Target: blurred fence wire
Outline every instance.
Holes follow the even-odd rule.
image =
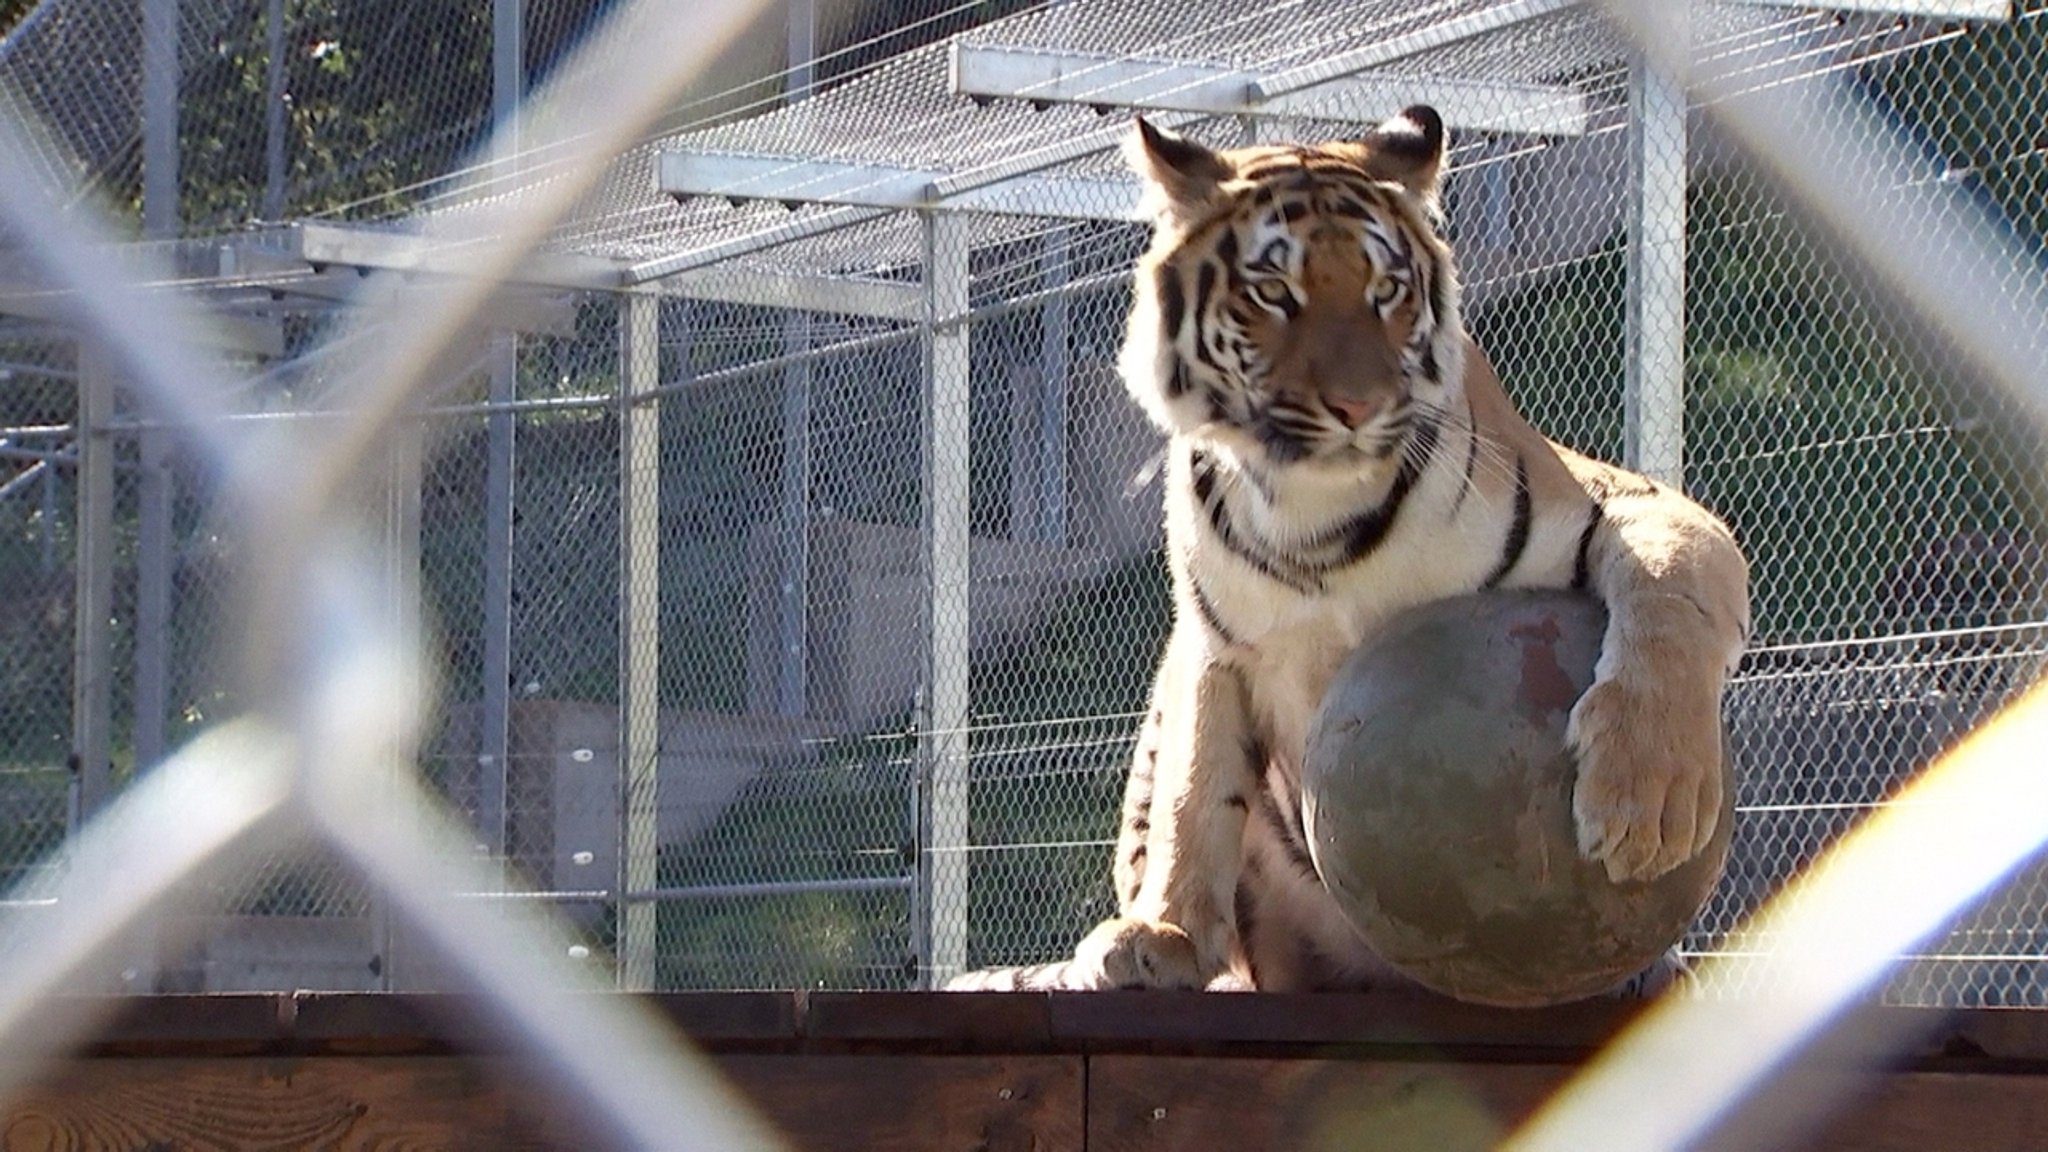
[[[926,987],[964,966],[1046,959],[1102,914],[1120,775],[1167,619],[1152,435],[1113,377],[1131,264],[1145,236],[1114,147],[1133,108],[1216,144],[1342,136],[1416,100],[1442,108],[1454,134],[1447,198],[1471,328],[1534,423],[1558,439],[1680,483],[1733,522],[1754,564],[1758,640],[1726,700],[1740,821],[1727,879],[1689,940],[1709,1003],[1780,993],[1779,935],[1751,912],[2039,674],[2048,657],[2041,250],[2048,231],[2048,4],[1984,0],[1587,6],[1555,0],[1174,0],[795,0],[782,20],[744,22],[751,4],[531,0],[427,7],[385,0],[45,0],[0,42],[0,1035],[23,1035],[47,990],[435,989],[480,984],[623,1143],[694,1104],[686,1057],[650,1057],[643,1078],[609,1078],[542,988]],[[2032,857],[1854,991],[1890,1004],[2048,1006],[2048,864]],[[666,1053],[628,1008],[602,1027]]]

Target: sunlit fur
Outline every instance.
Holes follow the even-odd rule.
[[[1400,611],[1431,600],[1494,588],[1580,588],[1601,598],[1609,617],[1594,683],[1573,711],[1569,735],[1580,766],[1573,807],[1581,851],[1619,880],[1657,876],[1696,854],[1714,831],[1722,803],[1719,695],[1748,632],[1747,568],[1725,525],[1672,489],[1553,445],[1524,421],[1462,326],[1455,261],[1437,211],[1446,134],[1435,112],[1417,106],[1352,142],[1217,151],[1139,122],[1128,156],[1146,184],[1155,240],[1139,264],[1120,370],[1130,394],[1168,437],[1164,513],[1176,615],[1127,781],[1114,868],[1119,914],[1087,935],[1069,961],[968,975],[960,987],[1203,987],[1217,982],[1279,990],[1354,988],[1392,979],[1323,889],[1308,849],[1301,804],[1301,762],[1314,712],[1341,661]]]

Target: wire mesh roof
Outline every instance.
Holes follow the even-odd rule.
[[[802,231],[834,208],[701,200],[670,207],[650,177],[652,156],[664,151],[727,153],[920,169],[961,177],[1012,172],[1033,154],[1055,158],[1040,170],[1048,176],[1108,176],[1123,171],[1113,146],[1128,122],[1087,104],[974,99],[954,93],[948,74],[949,43],[917,49],[851,82],[756,117],[670,137],[627,159],[562,240],[581,251],[599,250],[627,259],[651,259],[728,246],[781,230]],[[955,37],[958,45],[1064,52],[1123,62],[1196,63],[1262,72],[1282,72],[1360,46],[1451,29],[1531,6],[1473,0],[1420,4],[1399,0],[1303,0],[1249,9],[1233,0],[1078,0],[979,25]],[[1620,37],[1588,8],[1559,6],[1559,10],[1430,46],[1385,65],[1390,74],[1571,86],[1592,101],[1591,131],[1621,127],[1627,55]],[[1888,52],[1927,30],[1890,17],[1852,16],[1748,5],[1704,5],[1694,27],[1702,54],[1709,57],[1803,45],[1808,72]],[[915,221],[899,216],[777,248],[772,260],[781,267],[840,273],[916,262],[920,248]],[[1310,138],[1356,131],[1395,109],[1347,103],[1348,91],[1332,95],[1313,117],[1275,118],[1261,129],[1267,139]],[[981,217],[977,239],[988,244],[1045,231],[1047,223]],[[1245,129],[1235,116],[1195,118],[1187,130],[1218,143],[1236,143]]]
[[[1360,47],[1401,46],[1373,70],[1384,77],[1562,86],[1586,98],[1588,132],[1621,127],[1627,56],[1622,40],[1588,6],[1527,0],[1292,0],[1249,7],[1232,0],[1067,0],[962,30],[950,41],[917,48],[756,116],[672,133],[624,154],[551,240],[552,250],[660,272],[711,265],[893,281],[920,263],[924,240],[915,216],[801,202],[676,201],[658,188],[656,166],[662,153],[736,154],[924,170],[964,180],[1035,171],[1054,177],[1121,177],[1114,145],[1127,123],[1104,106],[1025,99],[978,100],[955,93],[947,68],[953,45],[1075,55],[1069,81],[1106,62],[1134,67],[1196,65],[1264,74],[1319,67]],[[264,194],[262,173],[249,173],[215,205],[187,206],[186,234],[231,231],[251,223],[257,202],[282,218],[382,223],[404,233],[554,179],[546,154],[523,154],[516,178],[480,186],[463,167],[488,125],[488,86],[451,51],[426,51],[412,40],[476,42],[479,16],[423,16],[404,38],[302,21],[287,28],[298,69],[334,50],[387,55],[412,72],[438,122],[410,123],[362,154],[338,159],[382,191],[331,196],[333,175],[303,178],[288,193]],[[140,182],[141,28],[135,5],[117,0],[48,0],[0,46],[0,92],[35,111],[49,133],[41,160],[70,187],[124,195]],[[1703,57],[1760,53],[1809,73],[1883,55],[1939,28],[1879,15],[1844,15],[1756,4],[1699,5],[1693,31]],[[180,39],[187,86],[249,84],[249,68],[219,68],[220,59],[239,59],[261,6],[253,0],[189,0],[181,6]],[[1265,139],[1299,139],[1353,132],[1394,109],[1342,85],[1309,88],[1308,114],[1264,118],[1256,130]],[[592,0],[530,0],[528,33],[560,50],[603,7]],[[229,124],[208,165],[261,164],[263,117],[253,108]],[[1063,226],[1043,220],[976,213],[973,238],[979,247],[1021,240]],[[1222,115],[1179,117],[1184,129],[1220,145],[1245,139],[1246,121]],[[1453,170],[1486,141],[1467,131]],[[219,93],[192,92],[186,101],[200,107]]]

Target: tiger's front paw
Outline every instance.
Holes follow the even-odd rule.
[[[1718,684],[1691,679],[1683,669],[1666,668],[1652,678],[1637,672],[1596,681],[1577,702],[1568,724],[1567,739],[1578,766],[1573,805],[1579,850],[1588,859],[1603,864],[1611,881],[1650,881],[1695,857],[1714,837],[1723,807],[1724,778]]]
[[[1195,943],[1187,932],[1171,923],[1113,918],[1100,923],[1078,944],[1073,962],[1078,984],[1099,989],[1202,989],[1206,984]]]

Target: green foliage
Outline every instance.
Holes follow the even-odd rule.
[[[1725,174],[1694,185],[1689,204],[1686,449],[1688,487],[1732,522],[1750,555],[1759,639],[1783,643],[1916,627],[1899,582],[1922,549],[1941,536],[2024,524],[2030,483],[2024,453],[1948,377],[1939,355],[1856,293],[1853,279],[1751,180]],[[1618,240],[1563,275],[1502,305],[1472,325],[1510,388],[1525,397],[1529,381],[1570,366],[1569,408],[1532,414],[1539,426],[1593,431],[1559,438],[1611,459],[1620,449],[1625,268]]]
[[[38,0],[0,0],[0,37],[4,37],[27,16],[30,11],[36,7]]]

